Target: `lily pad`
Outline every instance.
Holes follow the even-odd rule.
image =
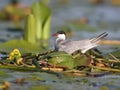
[[[40,48],[40,46],[36,44],[32,44],[27,42],[23,40],[13,40],[3,43],[0,44],[0,51],[10,52],[14,49],[16,48],[20,50],[22,54],[23,53],[37,53],[41,51],[42,50],[44,49]]]
[[[92,56],[98,58],[103,58],[102,53],[97,49],[92,49],[88,51],[87,50],[86,54],[77,54],[74,56],[75,60],[75,66],[79,66],[88,64],[89,62],[90,64],[90,57]]]
[[[50,57],[48,61],[49,63],[60,66],[66,67],[70,69],[74,68],[74,58],[70,55],[64,52],[54,52],[52,53],[47,55],[47,57]]]
[[[87,61],[88,61],[88,57],[87,57],[84,55],[76,54],[78,55],[74,56],[75,60],[75,66],[81,66],[86,65]]]

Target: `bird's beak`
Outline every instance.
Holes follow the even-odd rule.
[[[58,36],[58,34],[56,33],[54,34],[51,35],[53,36]]]

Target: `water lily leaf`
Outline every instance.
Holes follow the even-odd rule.
[[[87,61],[88,61],[88,57],[84,55],[78,54],[74,56],[75,60],[74,64],[75,62],[75,66],[81,66],[86,65]]]
[[[89,56],[87,56],[83,54],[79,54],[79,53],[73,56],[68,54],[64,52],[55,52],[53,53],[48,54],[44,57],[48,57],[49,59],[49,63],[51,63],[57,65],[64,66],[69,68],[73,68],[77,66],[83,66],[87,64],[90,60]],[[89,55],[94,55],[96,57],[102,57],[102,55],[98,53],[94,50],[92,50],[86,53]]]
[[[70,69],[74,68],[74,58],[70,55],[64,52],[56,52],[46,55],[52,58],[49,58],[49,62],[48,60],[49,63],[61,66],[66,67]]]
[[[90,64],[89,60],[90,62],[90,57],[92,56],[96,58],[103,58],[102,54],[99,50],[95,49],[92,49],[88,51],[87,50],[86,54],[81,54],[79,53],[74,56],[75,60],[75,66],[78,66],[85,65],[89,62]]]
[[[0,49],[1,51],[10,52],[14,49],[16,48],[20,50],[22,54],[23,53],[37,53],[41,51],[43,49],[39,47],[39,45],[29,43],[23,40],[13,40],[3,43],[0,44]]]

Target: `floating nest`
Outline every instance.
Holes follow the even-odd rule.
[[[120,72],[119,68],[120,64],[120,60],[112,54],[107,54],[112,58],[108,58],[108,57],[106,54],[105,56],[100,52],[96,49],[94,49],[90,51],[85,54],[75,53],[77,54],[71,55],[70,55],[64,52],[61,52],[49,51],[37,54],[27,53],[26,52],[23,56],[18,49],[15,49],[9,53],[1,52],[0,68],[5,68],[14,70],[31,71],[49,72],[53,72],[54,74],[59,73],[63,74],[68,73],[75,76],[90,76],[94,77],[101,76],[108,74],[115,73],[116,71],[116,73]]]

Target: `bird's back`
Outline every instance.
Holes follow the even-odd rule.
[[[87,40],[73,41],[68,40],[62,41],[56,46],[60,49],[57,50],[62,51],[64,51],[70,54],[71,54],[78,50],[82,50],[80,51],[86,50],[86,48],[91,47],[91,43],[90,40],[86,39]]]

